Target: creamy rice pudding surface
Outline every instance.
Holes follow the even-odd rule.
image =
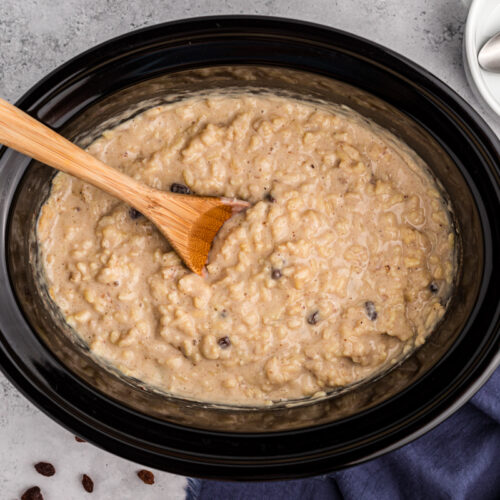
[[[261,404],[313,395],[356,382],[394,363],[415,346],[421,345],[443,315],[454,277],[454,237],[447,206],[421,160],[389,133],[339,108],[335,111],[284,97],[251,94],[193,98],[151,109],[105,133],[88,148],[90,154],[146,184],[161,189],[240,198],[254,203],[251,208],[227,221],[215,240],[204,278],[189,272],[154,226],[140,214],[115,198],[61,172],[55,177],[49,199],[42,208],[37,226],[48,290],[68,322],[89,345],[92,351],[125,373],[173,394],[198,400],[242,404]]]

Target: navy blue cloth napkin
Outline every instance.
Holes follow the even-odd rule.
[[[342,500],[383,500],[412,499],[493,500],[500,499],[500,367],[485,385],[468,403],[440,425],[417,440],[393,452],[361,465],[320,477],[302,480],[250,483],[229,482],[189,479],[187,500]]]

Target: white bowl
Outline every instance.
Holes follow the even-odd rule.
[[[464,65],[467,78],[472,89],[480,100],[495,113],[500,117],[500,73],[487,72],[480,67],[477,59],[478,53],[486,41],[492,36],[500,31],[500,0],[473,0],[469,12],[466,24],[464,36]]]

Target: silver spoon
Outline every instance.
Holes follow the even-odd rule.
[[[483,46],[479,52],[478,57],[478,61],[481,67],[487,71],[496,72],[500,72],[500,32],[489,39]]]

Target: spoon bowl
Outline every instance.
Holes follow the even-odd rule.
[[[489,39],[483,46],[479,52],[478,57],[478,61],[480,65],[484,70],[494,72],[500,72],[500,32]]]

